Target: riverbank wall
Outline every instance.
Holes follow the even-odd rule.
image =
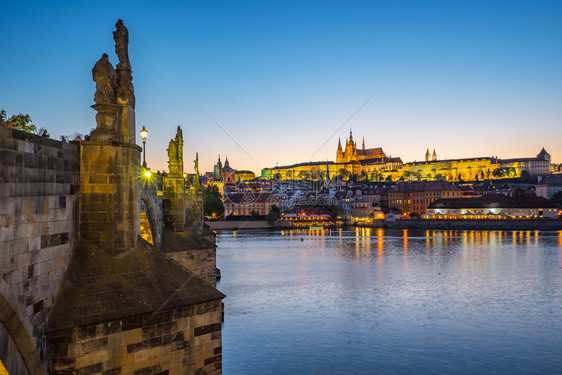
[[[418,220],[410,219],[405,220],[399,220],[392,222],[387,222],[383,220],[375,220],[373,225],[378,228],[399,229],[443,229],[447,230],[451,229],[460,230],[562,230],[562,220],[551,219],[553,220],[545,219],[525,220],[521,219],[513,220],[440,220],[422,219]]]
[[[273,226],[264,220],[258,220],[256,221],[206,221],[205,223],[213,230],[231,230],[254,229],[285,229],[291,227],[291,223],[284,221],[277,221]]]

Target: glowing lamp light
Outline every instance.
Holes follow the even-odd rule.
[[[144,140],[146,140],[148,135],[148,131],[146,130],[144,126],[143,127],[141,131],[140,130],[141,138]]]
[[[150,178],[151,176],[151,172],[149,170],[145,170],[144,175],[146,176],[144,177]]]
[[[143,143],[143,166],[147,167],[146,166],[146,160],[145,156],[146,152],[146,140],[148,135],[148,131],[146,130],[144,126],[140,132]]]

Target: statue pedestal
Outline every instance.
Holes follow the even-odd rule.
[[[116,255],[134,248],[137,243],[138,229],[140,225],[140,217],[137,195],[140,188],[140,163],[141,147],[124,142],[91,140],[80,142],[81,161],[80,190],[79,235],[83,238],[93,243],[111,255]]]
[[[168,163],[169,167],[169,171],[168,176],[173,177],[171,176],[183,178],[183,170],[182,172],[183,167],[183,163],[176,161],[169,161]]]
[[[91,140],[102,141],[106,141],[110,140],[115,141],[120,139],[117,128],[118,121],[121,113],[122,107],[116,104],[100,103],[90,106],[97,111],[96,117],[97,127],[91,134]]]

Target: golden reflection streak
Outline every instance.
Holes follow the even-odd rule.
[[[497,243],[497,233],[495,232],[491,232],[490,235],[490,244],[492,245],[496,245]]]
[[[370,258],[371,256],[371,243],[372,229],[370,228],[366,228],[367,238],[366,236],[365,243],[365,251],[367,258]]]
[[[360,229],[361,228],[357,227],[355,229],[355,237],[356,235],[355,242],[355,257],[358,258],[360,257],[360,243],[361,239],[360,232],[359,233]]]
[[[561,230],[559,231],[558,232],[558,241],[560,249],[561,252],[562,250],[562,230]],[[561,255],[562,257],[562,252]]]
[[[404,255],[408,255],[408,231],[409,230],[405,229],[403,231],[403,241]]]
[[[377,246],[378,250],[377,254],[379,261],[381,261],[382,263],[384,252],[384,229],[380,228],[377,228],[376,230],[377,242]]]
[[[1,360],[0,363],[0,375],[9,375],[8,371],[7,371],[2,362]]]
[[[539,231],[537,230],[536,229],[534,233],[535,245],[538,245],[539,239]]]

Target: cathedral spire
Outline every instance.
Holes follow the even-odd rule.
[[[363,136],[362,145],[362,149],[365,150],[365,145],[364,138]]]
[[[429,149],[428,147],[425,155],[425,160],[427,163],[430,159],[431,155]]]
[[[432,161],[436,161],[437,159],[437,157],[435,149],[433,150]]]
[[[353,140],[352,131],[350,127],[350,135],[349,139],[350,143],[353,143]]]
[[[336,162],[339,163],[345,162],[344,161],[344,153],[341,144],[341,139],[339,139],[338,142],[337,154],[336,158]]]

